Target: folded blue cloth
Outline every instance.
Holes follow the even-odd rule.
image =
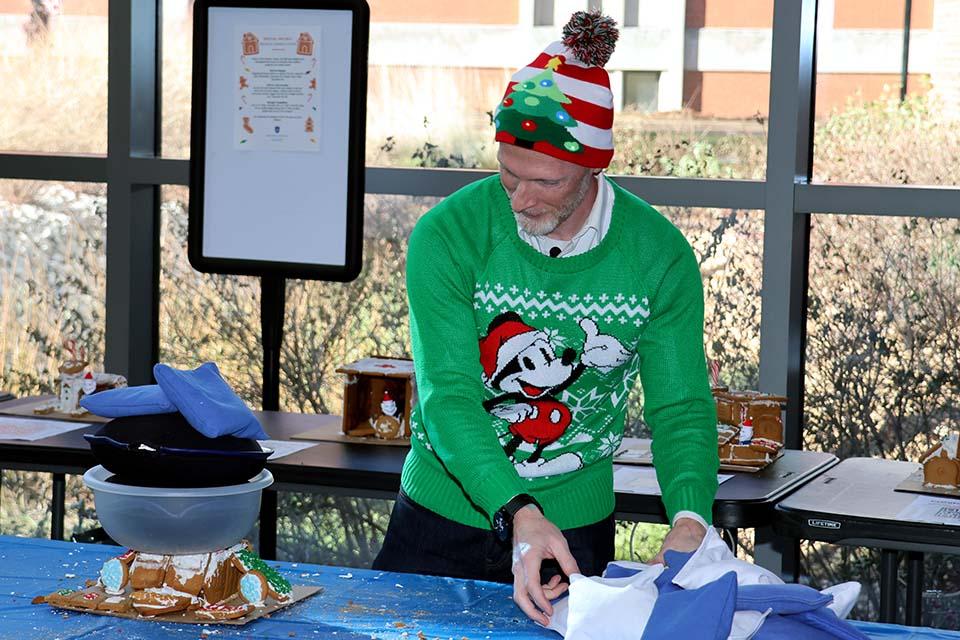
[[[174,412],[178,410],[170,401],[159,385],[142,385],[101,391],[81,398],[80,405],[88,411],[99,416],[112,418],[129,416],[158,414]]]
[[[154,365],[153,373],[165,394],[192,426],[205,436],[212,438],[229,435],[246,438],[263,439],[268,438],[254,414],[234,392],[222,377],[215,363],[208,362],[193,370],[182,371],[163,364]]]
[[[736,610],[765,611],[769,609],[776,614],[792,614],[814,610],[829,605],[833,600],[832,595],[824,594],[808,586],[799,584],[784,584],[780,585],[750,585],[742,586],[738,592]]]
[[[834,597],[801,584],[759,584],[736,587],[736,574],[732,572],[725,574],[719,579],[695,590],[685,590],[672,582],[694,554],[667,550],[665,556],[666,566],[655,582],[659,595],[642,639],[712,638],[726,628],[728,634],[734,611],[772,611],[755,636],[755,640],[868,640],[865,635],[847,622],[838,618],[828,606]],[[636,575],[641,569],[609,563],[604,573],[604,578],[620,578]],[[733,599],[727,606],[728,586],[722,585],[716,593],[704,591],[730,579],[734,580]],[[707,598],[701,598],[701,592],[712,594]]]
[[[737,575],[732,571],[725,574],[718,579],[697,589],[688,590],[678,589],[668,592],[660,591],[641,640],[726,640],[730,634],[737,597]]]

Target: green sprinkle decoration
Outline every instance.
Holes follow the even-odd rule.
[[[256,554],[243,548],[235,553],[235,557],[243,564],[247,571],[256,570],[263,574],[273,591],[280,595],[289,595],[292,590],[290,583],[280,574],[274,569],[268,565]]]

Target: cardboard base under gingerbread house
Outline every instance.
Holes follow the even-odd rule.
[[[51,404],[55,401],[49,398],[20,403],[15,406],[3,408],[0,414],[21,416],[77,422],[92,423],[106,423],[112,419],[98,416],[88,412],[79,415],[60,412],[55,410],[38,412],[36,411]]]
[[[360,437],[344,434],[339,423],[331,423],[308,431],[292,435],[291,439],[300,440],[335,442],[375,445],[403,446],[410,447],[410,438],[406,437],[389,439],[383,439],[372,436]]]
[[[614,454],[613,463],[618,464],[648,466],[653,464],[653,455],[650,447],[651,439],[631,438],[623,438],[621,448]],[[784,454],[782,449],[777,454],[771,457],[770,461],[760,466],[751,466],[720,461],[719,470],[752,473],[761,471],[780,458]]]
[[[922,466],[895,487],[895,491],[933,495],[939,495],[960,498],[960,487],[934,486],[924,484],[924,471]]]
[[[55,608],[99,615],[166,623],[201,624],[207,625],[218,624],[241,626],[252,621],[290,606],[323,591],[323,587],[315,586],[294,585],[289,599],[281,603],[274,600],[262,607],[258,607],[243,617],[226,620],[214,620],[199,617],[192,611],[183,611],[154,616],[142,616],[133,610],[125,612],[117,612],[76,607],[64,604],[50,605]],[[103,589],[97,585],[82,590],[83,593],[98,593],[105,596]]]

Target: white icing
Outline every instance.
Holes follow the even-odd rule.
[[[239,543],[232,547],[214,552],[209,554],[210,560],[205,573],[204,581],[207,582],[213,578],[222,563],[228,559],[238,551],[246,548],[245,543]]]
[[[133,562],[132,567],[140,567],[150,569],[157,569],[162,567],[166,557],[163,555],[139,553]]]
[[[197,603],[201,600],[192,594],[177,590],[165,584],[163,587],[151,588],[144,589],[143,592],[148,594],[155,595],[166,598],[184,598],[188,599],[193,603]]]
[[[177,581],[182,585],[199,575],[204,575],[207,562],[210,554],[194,554],[190,555],[184,555],[172,556],[170,560],[171,565],[174,569]]]
[[[113,604],[122,602],[125,598],[118,596],[113,596],[105,599],[104,602],[105,603]]]

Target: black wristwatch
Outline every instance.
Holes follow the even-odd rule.
[[[543,513],[541,505],[529,494],[519,494],[509,501],[494,514],[492,525],[493,530],[497,537],[502,542],[507,542],[511,540],[513,528],[513,519],[516,513],[525,506],[534,505]]]

